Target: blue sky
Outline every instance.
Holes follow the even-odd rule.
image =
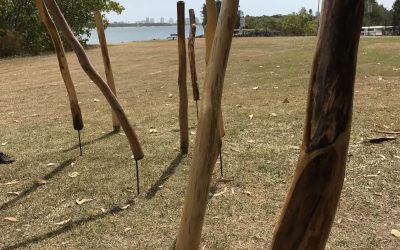
[[[109,14],[107,16],[111,22],[118,21],[133,22],[143,20],[147,17],[154,18],[157,22],[162,16],[167,20],[171,18],[176,19],[176,0],[115,0],[121,3],[126,9],[121,15]],[[240,9],[244,11],[245,14],[256,16],[263,15],[286,14],[299,11],[298,10],[302,7],[309,9],[317,10],[318,0],[281,0],[277,1],[259,0],[240,0]],[[186,0],[186,9],[192,8],[195,9],[196,16],[200,18],[200,11],[202,4],[206,1],[202,0]],[[384,5],[386,8],[390,9],[393,4],[394,0],[378,0],[377,2]]]

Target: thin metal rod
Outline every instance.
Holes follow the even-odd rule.
[[[80,130],[78,130],[78,134],[79,144],[80,152],[80,156],[83,156],[82,147],[81,139]]]
[[[199,117],[198,103],[197,99],[196,101],[196,105],[197,117],[197,121]]]
[[[139,167],[138,160],[134,160],[136,161],[136,171],[137,187],[137,194],[140,195],[139,179]]]
[[[222,150],[222,142],[221,140],[220,152],[219,150],[220,164],[220,169],[221,177],[223,177],[223,165]]]

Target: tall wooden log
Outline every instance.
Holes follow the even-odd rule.
[[[62,31],[69,44],[75,52],[77,56],[82,68],[93,82],[95,83],[107,100],[113,109],[116,114],[127,137],[130,144],[131,149],[136,160],[143,159],[144,155],[134,130],[126,116],[125,112],[115,96],[110,89],[107,84],[95,70],[89,60],[83,48],[73,33],[55,1],[56,0],[43,0],[45,4],[50,11],[53,17],[55,22],[59,27]]]
[[[187,154],[188,150],[189,140],[188,117],[188,106],[187,83],[187,72],[186,49],[185,26],[185,5],[184,1],[177,1],[177,13],[178,39],[179,61],[179,76],[178,80],[179,92],[179,114],[180,136],[180,145],[182,154]]]
[[[35,0],[36,5],[42,21],[46,28],[50,37],[56,53],[58,61],[61,74],[66,87],[69,99],[74,129],[79,131],[83,129],[84,125],[83,123],[81,111],[73,82],[71,76],[63,45],[57,29],[48,12],[42,1],[43,0]]]
[[[98,36],[102,53],[104,67],[108,85],[112,91],[115,96],[117,96],[117,94],[114,77],[113,73],[110,59],[109,54],[107,42],[104,30],[104,25],[102,16],[100,11],[94,11],[95,20],[97,29]],[[115,131],[119,131],[120,129],[120,123],[114,111],[112,109],[112,116],[113,130]]]
[[[216,29],[218,18],[217,10],[215,0],[206,0],[207,18],[207,23],[204,30],[205,30],[206,42],[206,64],[208,64],[210,59],[210,55],[212,50]],[[220,139],[221,138],[225,136],[225,131],[222,112],[222,108],[220,111],[219,118],[219,122],[220,120],[218,127],[220,135]],[[222,145],[222,141],[219,141],[219,144]]]
[[[196,66],[195,55],[195,44],[196,30],[196,26],[195,13],[193,9],[189,9],[190,23],[190,32],[188,42],[189,60],[191,73],[191,77],[193,93],[193,97],[194,101],[196,101],[200,100],[199,87],[198,89],[197,76]]]
[[[201,235],[207,203],[209,188],[212,174],[218,155],[218,142],[219,138],[217,126],[218,126],[224,80],[233,34],[235,20],[238,8],[238,0],[223,1],[222,8],[215,38],[209,64],[207,68],[200,113],[195,145],[192,161],[192,166],[185,198],[185,202],[176,244],[176,249],[182,250],[199,248]]]
[[[357,57],[361,26],[364,10],[364,0],[346,0],[340,1],[324,0],[319,39],[313,65],[310,82],[307,112],[303,142],[295,174],[277,227],[274,236],[272,249],[324,249],[333,222],[344,180],[347,154],[351,128],[353,99]]]

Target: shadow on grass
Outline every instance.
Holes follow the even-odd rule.
[[[176,169],[182,161],[185,156],[180,153],[179,153],[176,158],[172,161],[167,169],[165,169],[159,179],[154,183],[146,194],[145,198],[148,199],[152,199],[160,189],[160,186],[164,184],[175,172]]]
[[[102,140],[106,139],[111,136],[116,134],[120,132],[118,131],[112,131],[110,132],[105,134],[100,137],[93,140],[92,140],[85,142],[82,143],[82,147],[85,146],[90,145]],[[76,144],[76,145],[72,147],[61,151],[62,153],[66,153],[80,148],[79,144]]]
[[[12,199],[0,205],[0,211],[9,207],[13,205],[20,200],[26,197],[35,191],[42,185],[36,182],[19,194],[19,195]],[[67,167],[72,164],[75,159],[70,159],[63,162],[57,167],[49,173],[42,178],[42,180],[46,181],[50,179],[56,175]]]
[[[40,242],[44,240],[50,239],[57,236],[67,232],[78,227],[97,220],[104,218],[108,216],[117,214],[125,210],[119,207],[115,207],[110,210],[104,213],[100,213],[87,217],[78,220],[72,221],[56,230],[31,238],[21,242],[14,245],[7,246],[1,249],[8,250],[25,248],[31,244],[35,244]],[[125,203],[131,206],[135,205],[135,199],[129,201]]]

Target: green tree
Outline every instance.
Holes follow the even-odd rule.
[[[36,53],[51,49],[52,47],[46,31],[40,20],[40,18],[35,6],[34,0],[0,0],[0,56],[11,54],[2,50],[2,42],[9,40],[11,35],[21,45],[18,52],[29,53]],[[101,10],[105,12],[114,12],[121,13],[124,9],[118,2],[111,0],[58,0],[57,2],[75,34],[84,45],[87,42],[91,29],[95,28],[95,22],[92,12],[95,10]]]
[[[376,1],[377,0],[367,0],[369,1],[365,1],[365,11],[363,21],[363,26],[388,26],[392,25],[393,20],[392,16],[392,12],[386,9],[383,5],[379,5]]]
[[[392,13],[393,17],[392,18],[393,26],[400,26],[400,0],[396,0],[393,5],[392,8]]]

